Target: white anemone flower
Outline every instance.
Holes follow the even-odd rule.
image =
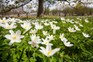
[[[66,23],[66,21],[64,20],[67,20],[63,17],[61,17],[61,21],[64,23]]]
[[[5,35],[5,38],[9,39],[10,41],[9,45],[13,44],[15,42],[21,42],[21,38],[25,37],[22,35],[21,36],[21,31],[20,30],[16,31],[16,32],[15,34],[13,30],[9,30],[10,34]]]
[[[49,42],[51,41],[46,37],[44,40],[42,37],[42,41],[44,42],[40,43],[46,45],[50,44],[53,45]]]
[[[79,31],[81,30],[77,27],[79,26],[74,25],[75,29],[78,31]]]
[[[79,23],[79,26],[83,27],[83,25]]]
[[[72,44],[71,43],[66,41],[67,42],[63,42],[66,47],[72,47],[74,45]]]
[[[30,35],[31,41],[30,41],[27,43],[32,45],[32,47],[39,47],[39,45],[41,42],[41,40],[39,36],[36,36],[35,34],[31,36]]]
[[[62,39],[60,40],[64,42],[68,41],[64,36],[64,34],[60,34],[60,37],[58,38]]]
[[[53,35],[50,35],[46,36],[47,39],[51,41],[52,40],[54,40],[54,36]]]
[[[67,42],[69,41],[64,37],[64,34],[60,34],[60,38],[62,42],[63,42],[65,46],[70,47],[74,45],[69,43],[71,42]]]
[[[56,21],[51,21],[56,24],[57,23],[59,22]]]
[[[61,17],[61,20],[65,20],[65,18],[63,17]]]
[[[89,22],[88,19],[85,19],[85,22],[88,23]]]
[[[83,32],[82,31],[83,36],[87,38],[90,37],[89,34],[87,34]]]
[[[71,20],[70,23],[74,24],[73,20],[72,22]]]
[[[36,30],[41,29],[43,29],[43,26],[41,24],[37,23],[35,23],[35,28]]]
[[[37,30],[35,29],[32,30],[31,28],[30,33],[32,34],[36,34],[37,32]]]
[[[49,23],[45,22],[44,24],[45,26],[49,26]]]
[[[66,22],[69,22],[70,20],[71,19],[66,19]]]
[[[21,26],[24,30],[25,28],[25,31],[27,31],[32,28],[31,23],[27,22],[23,22],[25,23],[21,24]]]
[[[2,27],[6,29],[13,29],[17,27],[16,24],[17,23],[10,23],[12,24],[6,23],[0,25],[2,26]]]
[[[47,48],[42,47],[41,46],[39,51],[45,55],[45,56],[50,57],[54,55],[54,54],[60,50],[60,48],[58,48],[52,49],[52,44],[51,46],[50,44],[45,47]]]
[[[66,22],[70,22],[70,23],[74,24],[73,20],[67,19]]]
[[[47,36],[48,35],[50,34],[46,31],[42,31],[43,35]]]
[[[7,23],[9,21],[5,18],[1,19],[0,18],[0,23]]]
[[[19,20],[21,19],[16,19],[16,22],[19,23],[23,23],[25,21]]]
[[[79,22],[77,21],[74,22],[77,24],[79,24]]]
[[[51,24],[51,29],[53,29],[53,34],[55,34],[57,29],[58,31],[60,28],[60,27],[53,24],[52,26]]]
[[[54,25],[53,22],[49,22],[50,26]]]
[[[73,28],[69,27],[68,30],[70,32],[75,32],[77,31]]]
[[[62,21],[62,23],[66,23],[66,21]]]
[[[7,19],[8,21],[13,23],[18,22],[17,20],[19,19],[13,18],[9,18]]]

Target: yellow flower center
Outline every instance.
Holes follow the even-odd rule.
[[[13,39],[16,39],[18,37],[15,35],[14,34]]]
[[[46,46],[48,43],[49,42],[45,42]]]
[[[5,27],[8,28],[12,28],[9,26]]]
[[[48,55],[52,54],[51,53],[51,51],[48,51]]]
[[[28,26],[24,26],[24,29],[27,29]]]
[[[61,38],[62,39],[64,39],[63,35]]]
[[[70,31],[71,32],[73,32],[72,28]]]
[[[6,20],[2,20],[3,24]]]

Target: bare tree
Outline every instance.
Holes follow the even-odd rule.
[[[4,6],[4,4],[3,0],[1,0],[0,3],[0,14],[2,14],[8,12],[13,9],[18,8],[23,6],[31,1],[33,0],[20,0],[16,1],[14,5],[10,5]]]

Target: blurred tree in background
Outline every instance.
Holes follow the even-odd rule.
[[[72,15],[70,16],[79,15],[81,16],[86,15],[92,15],[93,13],[93,9],[88,7],[87,7],[85,3],[88,3],[89,0],[86,1],[88,2],[82,2],[82,0],[36,0],[37,4],[38,2],[37,7],[38,7],[36,13],[37,11],[37,17],[42,17],[44,15],[55,15],[60,16],[65,15],[63,16]],[[0,0],[0,14],[4,14],[12,10],[12,9],[16,9],[24,6],[25,5],[26,5],[33,0]],[[25,11],[23,10],[26,14],[27,17],[29,13],[30,14],[32,11],[32,6],[31,4],[31,9],[30,7],[28,11],[27,8],[25,8],[26,10]],[[46,6],[45,7],[45,2],[47,2]],[[20,15],[18,12],[18,17]],[[89,4],[91,4],[90,2]]]

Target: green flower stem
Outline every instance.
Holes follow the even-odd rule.
[[[18,61],[19,62],[20,62],[21,59],[24,52],[24,48],[23,47],[22,52]]]

